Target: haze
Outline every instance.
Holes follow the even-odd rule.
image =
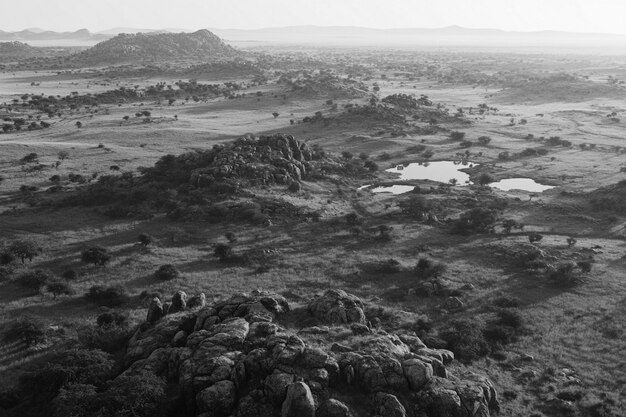
[[[13,31],[36,27],[48,30],[65,31],[87,28],[92,31],[100,31],[118,27],[145,28],[175,28],[191,30],[201,28],[226,28],[247,29],[301,25],[332,26],[336,25],[378,28],[404,28],[413,27],[430,28],[456,25],[472,28],[491,28],[515,31],[539,31],[546,30],[626,34],[626,3],[619,0],[529,0],[521,1],[499,0],[482,0],[471,2],[463,0],[424,1],[408,0],[320,0],[316,1],[268,0],[262,2],[255,0],[181,0],[174,2],[163,0],[135,0],[131,2],[122,0],[95,1],[91,0],[29,0],[10,4],[11,19],[5,21],[1,30]]]

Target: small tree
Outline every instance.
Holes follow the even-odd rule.
[[[572,247],[577,243],[577,239],[573,237],[568,237],[566,241],[567,241],[567,246],[571,248]]]
[[[62,161],[68,158],[69,157],[69,153],[66,151],[60,151],[57,156],[60,161]]]
[[[515,220],[511,219],[506,219],[502,221],[502,226],[504,230],[507,234],[511,232],[512,228],[514,228],[518,226],[518,224]]]
[[[47,291],[53,294],[53,298],[56,299],[60,295],[74,295],[75,293],[72,287],[68,284],[63,282],[57,281],[49,282],[46,287]]]
[[[487,185],[495,181],[494,180],[494,179],[490,174],[486,173],[482,173],[478,178],[478,183],[483,186]]]
[[[450,139],[456,141],[460,141],[464,139],[465,137],[465,133],[463,132],[458,131],[454,131],[450,133]]]
[[[21,240],[13,242],[9,247],[8,251],[17,257],[21,259],[21,263],[24,264],[26,258],[31,262],[34,257],[41,253],[41,249],[38,244],[33,241],[29,240]]]
[[[111,257],[108,252],[106,248],[100,247],[91,247],[81,253],[81,258],[82,262],[90,264],[94,264],[94,266],[103,266],[110,261]]]
[[[277,112],[273,112],[272,114],[275,119],[279,116],[279,113]]]
[[[487,146],[491,141],[491,138],[488,136],[480,136],[477,140],[478,143],[483,146]]]
[[[36,270],[23,273],[17,278],[15,282],[22,287],[32,291],[38,294],[44,288],[51,279],[51,275],[47,271],[41,270]]]
[[[138,237],[138,240],[141,245],[145,247],[146,247],[153,243],[154,242],[154,238],[150,235],[145,233],[141,233]]]
[[[225,235],[226,239],[232,244],[236,243],[238,239],[237,239],[236,235],[232,232],[226,232]]]
[[[363,224],[363,219],[356,213],[353,212],[346,215],[346,223],[350,226],[358,226]]]
[[[38,154],[33,152],[24,156],[21,160],[22,163],[34,163],[38,162]]]
[[[167,281],[168,280],[172,280],[180,277],[180,273],[178,269],[174,265],[170,264],[162,265],[154,272],[154,277],[159,280]]]
[[[75,123],[75,124],[77,128],[81,128],[82,126],[82,122],[78,121]]]

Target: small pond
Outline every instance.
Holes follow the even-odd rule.
[[[479,165],[471,162],[449,161],[433,161],[435,162],[411,163],[406,166],[400,165],[394,168],[388,169],[385,172],[395,173],[399,174],[401,180],[429,180],[444,183],[449,183],[451,179],[455,179],[457,185],[466,185],[470,184],[470,175],[460,170],[477,166]]]
[[[489,184],[490,187],[505,191],[515,190],[519,190],[531,192],[542,192],[546,190],[554,188],[554,186],[550,186],[541,184],[530,178],[511,178],[509,179],[505,179]]]

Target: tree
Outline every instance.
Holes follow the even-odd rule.
[[[15,282],[22,287],[33,291],[34,292],[39,293],[47,284],[51,279],[51,275],[49,272],[42,270],[37,270],[33,271],[29,271],[24,273],[17,278]]]
[[[502,226],[504,230],[507,234],[511,232],[511,229],[516,227],[519,225],[518,224],[515,220],[511,219],[506,219],[502,221]]]
[[[454,131],[450,133],[450,139],[456,141],[460,141],[464,139],[466,133],[458,131]]]
[[[483,207],[477,207],[465,212],[461,214],[460,218],[453,224],[452,232],[455,233],[465,234],[474,232],[479,233],[492,231],[498,219],[498,214],[496,210]]]
[[[103,266],[110,261],[111,257],[106,248],[100,247],[92,247],[81,252],[81,258],[82,262],[92,264],[95,266]]]
[[[63,161],[69,157],[69,153],[66,151],[60,151],[57,156],[59,160]]]
[[[277,118],[279,115],[279,113],[277,112],[273,112],[272,114],[274,118]]]
[[[34,257],[41,253],[41,249],[38,244],[32,241],[28,240],[21,240],[13,242],[9,247],[8,251],[17,257],[21,259],[21,263],[24,264],[26,258],[31,262]]]
[[[353,158],[353,154],[351,152],[347,151],[343,151],[342,154],[341,154],[344,159],[348,160]]]
[[[23,157],[21,160],[22,163],[37,163],[38,161],[38,155],[39,154],[32,152]]]
[[[483,146],[487,146],[491,141],[491,138],[488,136],[480,136],[477,140],[478,143]]]
[[[150,244],[154,242],[154,238],[150,235],[145,233],[141,233],[138,237],[138,240],[142,246],[146,247],[150,245]]]
[[[490,174],[486,173],[482,173],[478,178],[478,183],[483,186],[487,185],[495,181],[494,180],[494,179]]]
[[[363,218],[356,213],[354,212],[353,212],[346,215],[346,223],[350,226],[359,226],[363,224]]]
[[[528,235],[529,242],[532,243],[538,242],[542,240],[543,238],[543,236],[538,233],[534,232]]]
[[[57,281],[49,282],[46,287],[47,291],[53,294],[53,298],[56,299],[60,295],[74,295],[75,293],[72,287],[68,284],[63,282]]]
[[[75,124],[77,128],[81,128],[82,126],[82,122],[78,121],[75,123]]]
[[[566,241],[567,241],[567,246],[571,248],[572,247],[577,243],[577,239],[573,237],[568,237]]]
[[[224,263],[229,261],[230,260],[234,257],[234,252],[231,246],[226,244],[219,244],[215,246],[214,251],[214,256],[218,258],[220,262]]]

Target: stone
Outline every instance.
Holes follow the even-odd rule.
[[[288,386],[286,397],[282,405],[281,412],[281,417],[315,417],[315,403],[310,389],[306,383],[302,382],[296,382]]]
[[[187,294],[183,291],[177,291],[172,297],[171,301],[171,305],[168,314],[171,314],[183,311],[187,308]]]
[[[379,415],[385,417],[406,417],[406,409],[400,402],[396,396],[391,394],[379,392],[375,396],[374,401],[375,407],[374,414]]]
[[[448,297],[444,303],[443,307],[447,310],[457,310],[463,307],[464,303],[457,297]]]
[[[361,300],[356,296],[349,294],[342,290],[331,289],[326,291],[323,295],[312,300],[308,305],[308,309],[309,313],[326,323],[333,324],[344,324],[357,323],[366,324],[365,315],[363,311],[364,306]]]
[[[200,391],[196,396],[196,403],[197,407],[200,412],[209,412],[209,415],[229,415],[234,409],[236,401],[236,392],[234,383],[231,381],[219,381],[213,385]]]
[[[164,316],[163,307],[162,303],[158,297],[154,297],[149,305],[146,320],[148,323],[152,324],[154,323]]]
[[[350,327],[353,334],[358,336],[370,333],[370,330],[368,326],[364,324],[358,323],[352,323]]]
[[[331,347],[331,351],[333,352],[340,353],[350,352],[354,351],[354,349],[348,346],[337,343],[333,343]]]
[[[295,381],[295,375],[279,372],[274,372],[274,373],[265,378],[264,387],[265,396],[273,403],[277,405],[282,404],[287,394],[288,387]]]
[[[433,368],[430,364],[418,359],[409,359],[402,362],[402,366],[405,377],[407,378],[410,389],[414,391],[419,391],[433,378]]]
[[[187,336],[187,332],[181,330],[177,332],[172,340],[171,345],[174,347],[182,347],[186,345],[188,334]]]
[[[353,417],[353,415],[345,404],[335,399],[329,399],[322,402],[316,412],[315,417]]]

